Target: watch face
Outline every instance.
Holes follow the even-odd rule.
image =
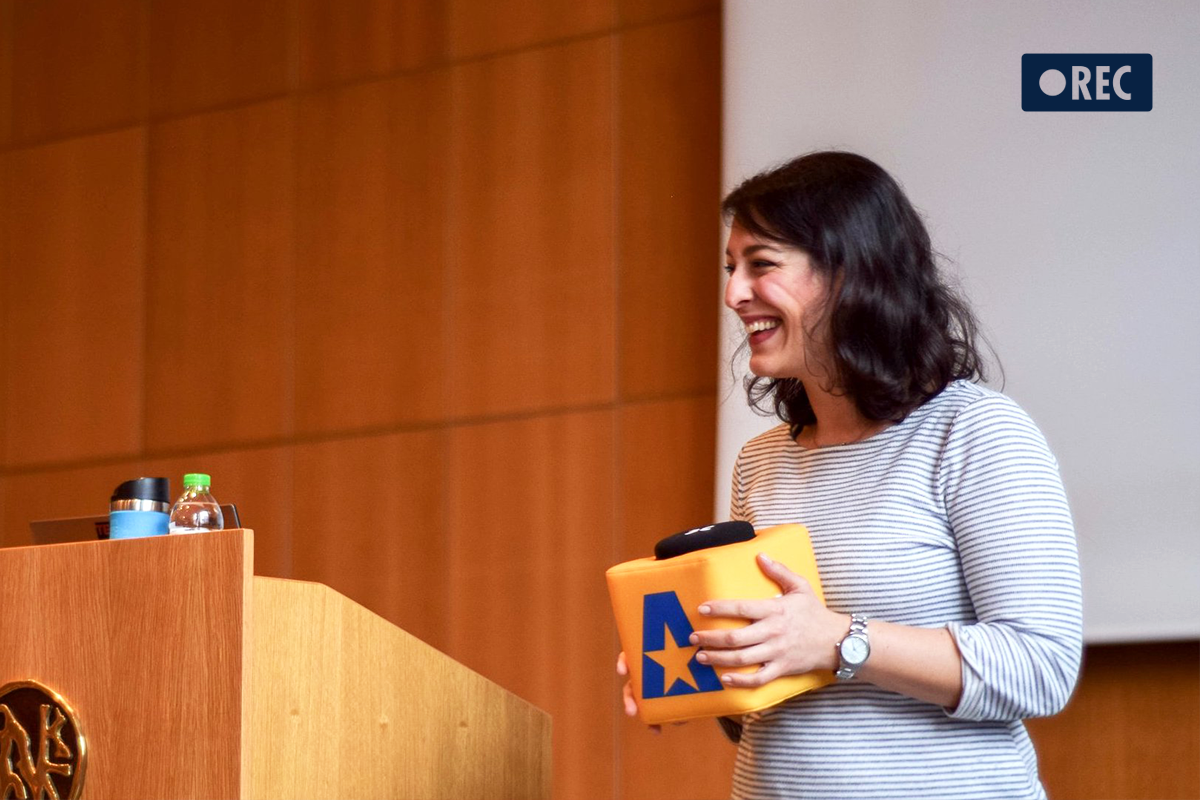
[[[844,639],[841,646],[841,654],[843,659],[848,663],[852,665],[858,665],[863,663],[866,659],[869,653],[869,644],[865,639],[859,636],[851,635]]]

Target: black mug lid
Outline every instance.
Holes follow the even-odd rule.
[[[699,550],[752,540],[755,536],[754,528],[750,523],[743,521],[731,521],[718,523],[681,532],[660,540],[655,547],[655,558],[660,561]]]
[[[111,496],[111,501],[137,499],[171,503],[169,483],[169,479],[160,477],[143,477],[127,481],[118,485]]]

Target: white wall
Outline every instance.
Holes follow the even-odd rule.
[[[1200,239],[1200,3],[1190,2],[798,2],[794,0],[727,0],[725,15],[725,186],[808,150],[832,148],[855,150],[877,161],[896,176],[927,220],[937,248],[950,258],[1006,371],[1004,390],[1034,415],[1060,461],[1076,521],[1085,581],[1085,634],[1089,641],[1200,637]],[[1146,113],[1029,113],[1021,111],[1020,58],[1022,53],[1150,53],[1153,57],[1154,109]],[[724,313],[717,508],[719,518],[727,517],[729,476],[737,449],[746,439],[774,423],[747,412],[739,378],[731,384],[728,362],[740,335]]]

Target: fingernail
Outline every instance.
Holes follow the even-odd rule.
[[[690,644],[697,645],[699,640],[698,634],[694,633],[690,635],[689,640]]]
[[[695,656],[696,660],[701,663],[707,663],[709,659],[708,654],[703,651],[698,651]]]
[[[759,557],[763,564],[770,565],[774,563],[772,559],[765,553],[759,553]]]
[[[726,674],[721,677],[722,682],[728,684],[732,684],[733,680],[732,674]]]
[[[707,615],[711,613],[711,609],[709,605],[706,604],[699,606],[699,613],[703,615]]]

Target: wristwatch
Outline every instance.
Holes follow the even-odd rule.
[[[867,632],[867,618],[860,614],[852,614],[849,631],[837,645],[839,660],[839,666],[835,674],[836,678],[841,681],[851,680],[867,660],[870,654],[870,645]]]

